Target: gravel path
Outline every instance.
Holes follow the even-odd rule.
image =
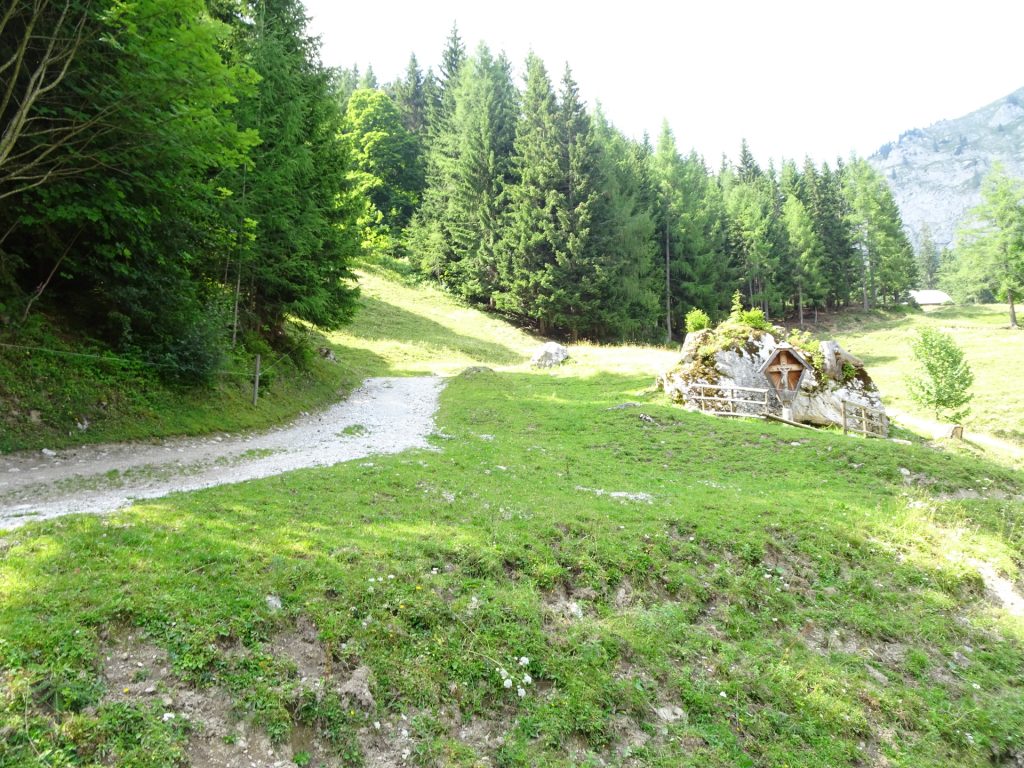
[[[346,400],[318,414],[305,415],[287,426],[260,433],[169,439],[153,444],[129,443],[86,446],[67,450],[0,455],[0,530],[15,528],[25,523],[73,513],[106,513],[138,500],[269,476],[301,468],[326,466],[375,454],[387,454],[427,446],[426,438],[434,429],[433,419],[444,382],[440,377],[370,378]]]

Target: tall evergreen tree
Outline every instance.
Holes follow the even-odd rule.
[[[918,273],[920,277],[920,287],[927,289],[936,289],[938,281],[938,276],[941,265],[941,253],[934,240],[930,227],[926,222],[922,222],[919,235],[920,239],[917,252]]]
[[[843,190],[849,205],[848,219],[851,225],[854,244],[862,259],[863,269],[861,280],[863,305],[867,308],[877,302],[877,294],[896,300],[914,285],[917,277],[912,248],[903,229],[900,213],[886,180],[865,161],[856,159],[843,169]]]
[[[390,87],[389,92],[399,111],[403,125],[406,130],[422,142],[426,135],[428,106],[424,75],[419,66],[416,56],[412,54],[409,60],[404,78],[399,80]]]
[[[503,290],[495,299],[499,308],[537,322],[541,333],[546,333],[553,323],[546,297],[556,288],[553,270],[560,244],[558,219],[561,202],[559,189],[561,181],[556,98],[544,64],[535,54],[527,58],[525,89],[522,98],[522,106],[516,130],[512,163],[513,181],[508,190],[508,212],[502,240],[500,265]]]
[[[968,227],[960,233],[956,251],[956,267],[946,280],[958,295],[977,300],[987,295],[1007,302],[1011,328],[1018,328],[1016,302],[1024,292],[1024,180],[1009,177],[1002,166],[997,164],[982,182],[982,202],[971,211]]]
[[[247,256],[236,265],[236,285],[243,298],[241,303],[257,327],[279,328],[287,314],[330,328],[346,320],[354,308],[355,289],[350,285],[349,259],[359,250],[353,193],[346,181],[349,162],[345,143],[337,141],[342,123],[329,72],[319,62],[319,41],[307,35],[305,10],[299,0],[255,0],[246,14],[238,18],[239,44],[260,76],[257,94],[238,103],[236,113],[241,123],[258,131],[262,142],[252,153],[253,165],[235,184],[243,218],[252,222],[254,231]]]
[[[74,21],[68,28],[46,26],[55,19],[31,18],[46,3],[12,3],[4,14],[0,58],[8,68],[0,92],[0,303],[23,319],[42,299],[124,353],[134,353],[159,365],[164,374],[201,379],[215,368],[223,334],[222,296],[215,281],[231,215],[221,193],[222,179],[242,162],[255,134],[239,130],[228,105],[251,86],[252,76],[246,65],[225,60],[226,25],[212,18],[200,0],[140,0],[111,11],[110,3],[71,3],[66,7]],[[43,67],[47,35],[69,56]]]
[[[639,341],[654,339],[660,316],[659,305],[660,276],[653,209],[654,193],[650,170],[650,145],[631,142],[610,124],[599,109],[593,120],[603,190],[597,201],[593,237],[594,248],[597,254],[597,273],[601,281],[602,299],[592,322],[597,337]]]
[[[788,236],[788,243],[791,250],[790,268],[792,277],[792,282],[796,290],[796,303],[800,327],[804,324],[804,304],[809,300],[816,306],[823,293],[822,254],[821,245],[810,214],[797,195],[790,195],[785,201],[783,211],[784,220]]]

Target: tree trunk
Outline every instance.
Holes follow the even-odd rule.
[[[799,324],[802,329],[804,325],[804,318],[802,296],[802,285],[798,289],[798,304]]]
[[[666,315],[665,319],[666,325],[666,344],[672,343],[671,305],[670,260],[670,241],[668,221],[666,216],[665,239],[665,275],[666,297]]]
[[[1016,329],[1019,327],[1018,325],[1015,308],[1014,298],[1012,289],[1007,292],[1008,301],[1009,305],[1010,325],[1011,328]]]

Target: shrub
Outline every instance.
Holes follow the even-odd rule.
[[[710,328],[711,326],[711,320],[707,313],[698,308],[694,308],[685,315],[685,324],[686,332],[689,333]]]
[[[964,358],[963,352],[950,336],[934,329],[926,328],[921,330],[912,345],[913,354],[921,369],[919,377],[907,379],[910,394],[914,401],[933,410],[937,419],[945,416],[954,421],[961,421],[969,412],[967,404],[974,396],[968,392],[973,382],[973,373]]]
[[[764,314],[763,310],[756,308],[748,310],[743,308],[741,293],[737,290],[734,294],[732,299],[731,310],[729,319],[735,323],[757,330],[768,331],[772,331],[773,327]]]

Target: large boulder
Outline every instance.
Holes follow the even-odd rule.
[[[658,383],[672,399],[695,411],[699,405],[691,396],[699,385],[716,385],[720,387],[745,387],[771,390],[771,385],[762,370],[779,343],[777,339],[784,331],[778,328],[773,332],[751,329],[740,330],[735,325],[703,333],[692,345],[685,345],[686,351],[678,364],[658,378]],[[807,371],[792,405],[792,418],[799,422],[820,425],[842,425],[842,401],[866,406],[884,412],[884,407],[878,390],[859,359],[848,353],[834,341],[825,341],[815,348],[804,342],[798,347],[803,357],[812,364],[812,369]],[[781,402],[771,393],[769,397],[769,411],[776,414],[781,412]],[[757,407],[746,407],[743,412],[754,413]]]
[[[531,366],[542,368],[549,368],[561,363],[569,357],[569,353],[566,347],[556,342],[548,342],[537,349],[531,359]]]

